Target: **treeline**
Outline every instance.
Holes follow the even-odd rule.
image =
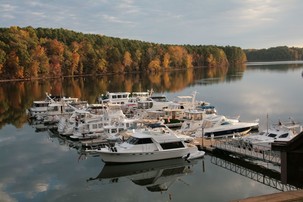
[[[85,34],[63,29],[36,28],[30,27],[21,28],[16,26],[8,28],[0,28],[0,79],[20,79],[39,78],[69,76],[94,75],[112,73],[120,73],[150,71],[164,71],[172,69],[184,69],[199,66],[209,66],[213,67],[246,62],[246,56],[244,52],[241,48],[232,46],[221,47],[217,46],[189,45],[170,45],[151,43],[134,40],[123,39],[93,34]]]
[[[303,60],[303,48],[290,47],[284,46],[280,46],[278,47],[274,47],[266,49],[250,49],[244,50],[246,54],[248,62],[259,61],[286,61],[299,60]]]

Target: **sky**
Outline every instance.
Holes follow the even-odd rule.
[[[84,33],[99,34],[109,36],[163,44],[236,46],[246,49],[252,48],[259,49],[281,46],[298,47],[303,47],[303,35],[302,18],[303,0],[297,0],[0,0],[0,27],[18,26],[23,27],[27,26],[49,28],[62,28]]]

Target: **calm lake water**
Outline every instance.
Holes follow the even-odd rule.
[[[291,185],[283,185],[274,177],[279,179],[277,171],[265,170],[258,174],[254,166],[244,162],[231,159],[227,159],[223,156],[216,157],[208,154],[202,159],[195,160],[189,163],[175,160],[118,166],[111,166],[105,165],[98,156],[83,155],[67,141],[58,138],[48,131],[37,131],[33,126],[28,124],[25,110],[30,107],[33,100],[44,99],[46,92],[78,97],[93,103],[100,94],[109,91],[144,91],[153,88],[156,94],[166,94],[172,101],[179,95],[189,95],[197,91],[197,100],[205,100],[216,106],[219,113],[228,116],[235,116],[240,115],[240,121],[250,121],[259,118],[261,130],[266,128],[266,116],[269,115],[270,123],[276,123],[280,120],[287,121],[291,117],[297,122],[303,122],[303,80],[302,76],[303,62],[282,63],[252,63],[243,67],[228,69],[224,68],[215,70],[206,68],[152,75],[135,75],[70,79],[9,83],[0,83],[0,201],[38,201],[133,201],[228,201],[288,190]],[[274,167],[264,163],[259,163],[264,167],[279,170],[279,167]],[[270,177],[263,173],[269,173]]]

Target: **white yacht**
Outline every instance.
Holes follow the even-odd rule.
[[[70,138],[76,140],[93,139],[101,136],[105,138],[104,129],[105,126],[114,124],[115,123],[119,128],[119,123],[123,123],[126,118],[121,109],[119,106],[112,106],[108,108],[104,114],[93,116],[90,118],[84,119],[86,120],[77,119],[73,128],[73,132]]]
[[[104,108],[103,107],[102,112],[98,108],[98,113],[94,113],[91,111],[86,110],[82,110],[76,109],[71,116],[68,117],[62,116],[59,121],[57,125],[57,132],[61,135],[65,136],[69,136],[72,135],[75,130],[76,125],[82,124],[94,121],[100,121],[108,109]]]
[[[104,103],[108,103],[120,105],[127,103],[129,99],[131,93],[129,92],[108,92],[104,95],[103,93],[98,99],[98,102],[102,104]]]
[[[47,108],[49,104],[60,100],[61,98],[59,100],[59,96],[53,96],[47,93],[46,94],[46,98],[43,100],[41,100],[33,101],[33,103],[32,105],[27,111],[29,118],[37,118],[37,116],[46,114]]]
[[[203,151],[199,151],[197,147],[191,143],[188,143],[184,137],[185,136],[179,136],[169,129],[163,125],[162,127],[139,129],[134,131],[128,139],[124,142],[120,143],[116,142],[114,146],[110,146],[97,150],[101,157],[104,162],[109,163],[126,163],[143,162],[176,158],[184,158],[188,160],[204,156],[205,152]]]
[[[74,110],[74,109],[81,108],[86,108],[88,105],[87,101],[81,101],[77,98],[71,97],[67,97],[51,96],[50,94],[46,93],[46,97],[45,101],[34,101],[33,103],[33,107],[32,107],[28,110],[29,114],[30,117],[42,121],[46,124],[51,124],[55,123],[59,121],[60,116],[69,115],[71,115]]]
[[[192,109],[184,111],[184,113],[183,122],[180,129],[176,130],[179,132],[186,135],[190,135],[194,133],[200,128],[202,127],[202,121],[205,117],[210,116],[214,116],[216,115],[209,114],[202,110],[201,110]]]
[[[70,139],[75,140],[83,140],[99,138],[106,140],[116,141],[120,140],[119,133],[125,131],[129,128],[131,128],[135,126],[138,120],[137,119],[125,118],[121,118],[117,121],[102,121],[104,122],[97,121],[91,122],[87,124],[86,123],[86,128],[83,129],[86,131],[79,131],[76,127],[76,131],[74,131],[73,135],[70,136]]]
[[[294,122],[284,122],[286,123],[279,122],[279,124],[272,125],[272,126],[258,133],[253,133],[244,137],[240,138],[240,141],[244,141],[242,143],[246,144],[249,148],[251,148],[255,150],[270,150],[271,148],[271,144],[276,141],[289,141],[293,138],[298,134],[302,132],[302,125],[299,124]]]
[[[246,134],[253,129],[257,129],[259,125],[258,120],[256,120],[252,122],[240,122],[238,118],[234,119],[228,118],[222,115],[211,114],[203,118],[201,122],[201,127],[198,128],[192,135],[196,137],[200,137],[203,136],[207,138],[215,138],[227,136],[233,136],[235,135],[242,136]]]

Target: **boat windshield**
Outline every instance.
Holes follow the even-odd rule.
[[[268,136],[269,137],[275,138],[277,135],[277,134],[270,133]]]
[[[127,139],[127,143],[135,145],[140,144],[148,144],[153,143],[151,139],[152,138],[141,138],[131,137]]]
[[[280,135],[279,138],[284,138],[288,137],[288,133],[287,133]]]

